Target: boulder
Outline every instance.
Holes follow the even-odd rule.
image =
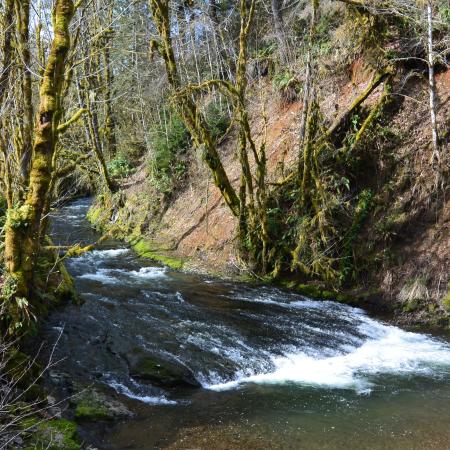
[[[163,359],[160,357],[146,353],[140,349],[135,349],[124,357],[128,363],[130,376],[137,379],[147,381],[157,386],[164,387],[186,386],[191,387],[200,387],[199,383],[195,378],[192,372],[186,367],[181,364]]]
[[[133,413],[124,405],[120,402],[95,389],[87,388],[73,398],[72,402],[75,406],[75,416],[78,419],[93,420],[112,420],[117,418],[132,417]]]

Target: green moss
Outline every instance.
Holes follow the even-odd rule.
[[[78,295],[74,283],[72,276],[70,275],[65,266],[64,263],[60,263],[59,266],[60,282],[57,287],[55,291],[57,298],[63,301],[78,301]]]
[[[101,207],[96,205],[93,205],[89,210],[86,216],[87,220],[93,225],[95,226],[99,224],[101,215],[103,211]]]
[[[139,378],[151,380],[170,380],[177,377],[173,372],[156,361],[150,357],[143,357],[138,359],[132,370],[133,371],[133,375],[137,375]]]
[[[403,309],[404,312],[408,312],[407,313],[416,311],[422,308],[422,300],[420,299],[412,299],[410,300],[404,304]]]
[[[81,450],[81,445],[76,441],[77,429],[76,424],[66,419],[56,419],[48,421],[41,421],[34,417],[25,420],[22,424],[23,429],[31,433],[30,437],[26,440],[26,445],[25,449],[44,450]]]
[[[180,258],[175,257],[160,253],[162,251],[151,241],[142,238],[135,242],[132,242],[132,246],[135,251],[139,256],[150,259],[154,261],[159,262],[173,269],[178,270],[182,269],[185,263],[185,261]]]
[[[448,285],[448,291],[446,295],[442,300],[442,304],[445,309],[449,312],[450,312],[450,282]]]
[[[75,410],[75,416],[77,419],[96,420],[108,420],[112,418],[111,412],[108,409],[105,404],[99,401],[94,397],[84,396],[78,403]]]
[[[322,291],[321,290],[318,286],[314,285],[302,284],[298,284],[295,288],[296,291],[301,294],[315,299],[320,299]]]

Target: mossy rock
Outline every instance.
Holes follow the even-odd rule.
[[[81,446],[77,441],[77,427],[74,422],[64,419],[55,419],[47,421],[41,421],[38,419],[33,417],[24,421],[22,425],[23,429],[32,434],[26,441],[26,445],[25,449],[42,450],[81,450]]]
[[[81,401],[76,407],[75,412],[75,417],[78,419],[101,420],[109,420],[113,418],[113,416],[108,409],[103,403],[95,401],[96,400],[86,398]]]
[[[303,284],[299,284],[295,286],[295,290],[302,295],[315,299],[320,299],[322,291],[319,287],[315,285]]]
[[[152,355],[147,354],[138,347],[125,356],[129,366],[130,376],[141,380],[148,381],[155,385],[165,387],[183,386],[196,387],[200,387],[199,383],[195,378],[191,371],[182,365],[167,361]]]
[[[118,401],[110,398],[106,395],[94,389],[87,389],[76,396],[75,396],[72,402],[75,406],[75,418],[79,420],[107,421],[123,417],[131,417],[133,414],[127,407]]]
[[[15,348],[11,348],[5,356],[6,358],[4,370],[12,379],[17,380],[17,386],[24,389],[31,390],[30,387],[39,376],[43,369],[42,364],[27,354]],[[34,392],[41,392],[43,391],[37,388]]]
[[[132,242],[131,243],[133,248],[136,253],[141,257],[150,259],[154,261],[162,263],[164,265],[176,270],[181,270],[186,262],[180,258],[179,258],[162,253],[160,249],[151,241],[141,238]]]

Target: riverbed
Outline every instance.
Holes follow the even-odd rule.
[[[331,301],[316,301],[272,287],[241,284],[173,271],[139,257],[122,243],[109,240],[96,250],[67,262],[83,304],[63,306],[52,313],[43,327],[43,339],[50,343],[60,336],[54,358],[62,361],[51,371],[77,381],[76,385],[96,386],[123,401],[134,416],[106,424],[80,423],[81,436],[100,449],[352,449],[450,449],[450,344],[447,338],[403,330],[370,316],[362,310]],[[66,206],[52,216],[54,240],[61,244],[90,243],[99,238],[85,218],[90,199],[81,199]],[[162,359],[192,375],[193,385],[162,386],[134,377],[130,370],[129,355],[137,352]]]

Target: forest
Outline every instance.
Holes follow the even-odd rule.
[[[450,393],[450,69],[450,5],[444,0],[0,0],[0,448],[22,449],[382,449],[450,449],[449,413],[444,400]]]

